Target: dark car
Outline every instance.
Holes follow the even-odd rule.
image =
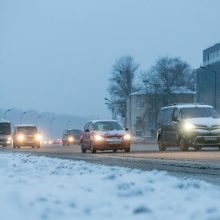
[[[202,147],[213,146],[220,148],[220,119],[217,113],[213,107],[209,105],[197,104],[180,104],[176,105],[172,105],[167,107],[162,108],[159,114],[158,123],[158,128],[157,139],[160,152],[165,150],[169,147],[174,147],[178,146],[182,151],[187,151],[189,147],[193,147],[196,150],[201,150]]]
[[[20,125],[15,127],[13,138],[13,148],[19,148],[23,146],[30,146],[33,148],[40,148],[41,139],[41,135],[38,130],[36,126],[32,125]]]
[[[63,134],[62,139],[63,146],[67,146],[75,144],[79,144],[80,143],[81,131],[82,130],[74,129],[67,129],[69,130],[65,130]]]
[[[4,147],[11,146],[12,142],[11,129],[11,123],[6,121],[1,121],[0,124],[0,145],[2,145]]]
[[[117,121],[113,120],[93,120],[95,121],[90,121],[85,125],[84,130],[81,137],[81,151],[85,154],[86,150],[90,150],[92,153],[96,153],[97,150],[111,150],[115,152],[120,149],[126,150],[124,151],[129,153],[130,149],[130,134],[124,129],[122,127]]]

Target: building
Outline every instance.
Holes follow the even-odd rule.
[[[203,51],[203,65],[197,69],[197,102],[207,104],[214,106],[219,113],[220,113],[220,87],[219,89],[220,81],[220,43],[219,43],[208,48]]]
[[[128,127],[132,135],[141,137],[146,138],[154,138],[156,134],[157,126],[157,120],[159,112],[162,107],[167,105],[163,101],[168,99],[164,94],[140,92],[131,93],[127,101],[126,127]],[[173,90],[172,94],[170,94],[170,104],[177,103],[193,103],[195,100],[195,92],[192,91],[184,87],[180,87],[177,89]]]

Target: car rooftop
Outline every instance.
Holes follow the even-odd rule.
[[[209,105],[202,104],[198,104],[194,103],[196,104],[192,104],[188,103],[190,104],[173,104],[169,106],[164,107],[161,109],[172,108],[170,107],[174,108],[172,107],[183,108],[196,108],[194,107],[199,108],[205,108],[203,107],[208,108],[213,108],[213,106]]]
[[[100,122],[119,122],[116,120],[112,120],[109,119],[105,120],[94,120],[88,121],[93,123]]]
[[[36,125],[32,125],[28,124],[27,125],[23,124],[25,125],[17,125],[14,127],[38,127]]]

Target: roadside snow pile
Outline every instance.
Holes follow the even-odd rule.
[[[185,180],[170,176],[166,173],[157,171],[147,172],[117,167],[112,167],[90,164],[85,162],[64,160],[33,156],[20,154],[0,153],[0,220],[36,220],[40,219],[45,220],[53,220],[60,219],[64,220],[77,219],[92,219],[96,220],[101,219],[151,219],[156,220],[165,219],[186,220],[190,219],[195,220],[220,220],[220,189],[216,186],[197,180]]]

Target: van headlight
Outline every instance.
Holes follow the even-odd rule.
[[[104,137],[103,137],[100,135],[96,134],[94,137],[94,140],[98,142],[100,141],[104,141],[105,140]]]
[[[12,137],[11,136],[7,138],[7,144],[11,144],[12,141]]]
[[[68,142],[71,142],[71,144],[74,140],[75,139],[71,136],[69,137],[68,138]]]
[[[190,131],[194,129],[195,129],[195,125],[193,125],[193,124],[189,122],[185,122],[183,125],[183,129],[186,131]]]
[[[16,141],[23,142],[25,138],[23,134],[18,134],[16,138],[18,140]]]
[[[127,135],[124,135],[123,139],[127,141],[129,141],[131,138],[130,134],[125,134]]]
[[[37,141],[41,141],[42,137],[41,134],[36,134],[36,137],[35,137]]]

